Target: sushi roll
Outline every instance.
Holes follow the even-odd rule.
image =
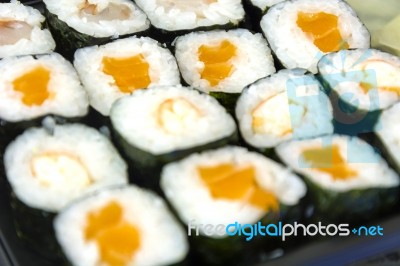
[[[400,102],[387,109],[383,111],[376,125],[374,130],[379,140],[379,145],[390,162],[397,171],[400,172],[400,137],[398,133],[400,129]]]
[[[241,237],[229,237],[226,227],[230,224],[235,223],[241,224],[274,223],[278,221],[287,222],[290,216],[298,222],[300,218],[301,200],[306,195],[306,186],[300,178],[281,165],[257,153],[250,152],[240,147],[229,146],[223,148],[190,155],[183,160],[166,165],[162,170],[161,184],[162,190],[184,224],[188,225],[188,230],[193,230],[190,235],[196,252],[203,253],[200,257],[204,262],[200,265],[247,265],[251,263],[241,261],[245,255],[256,253],[255,243],[261,240],[263,249],[267,248],[268,242],[272,242],[272,238],[256,237],[247,242]],[[218,224],[225,226],[223,231],[209,230],[210,225],[216,228]]]
[[[244,90],[237,103],[236,110],[236,117],[239,123],[239,128],[242,136],[248,144],[261,150],[268,150],[285,141],[296,139],[310,138],[333,133],[333,121],[332,108],[330,104],[329,99],[323,91],[322,86],[316,78],[305,70],[301,69],[296,69],[292,70],[282,70],[266,78],[261,79],[254,83]]]
[[[25,6],[17,1],[13,0],[9,3],[0,3],[0,58],[15,56],[34,54],[48,53],[53,51],[55,47],[55,43],[49,30],[43,28],[43,24],[45,17],[41,15],[39,11],[29,6]]]
[[[244,20],[245,14],[242,4],[240,0],[196,0],[192,1],[178,0],[136,0],[137,5],[146,13],[153,26],[157,29],[155,34],[160,38],[160,41],[172,41],[174,37],[181,35],[186,32],[197,30],[207,30],[213,28],[219,28],[223,27],[228,28],[237,27],[240,22]]]
[[[58,46],[66,57],[72,58],[75,50],[82,47],[106,43],[111,40],[123,36],[141,33],[147,30],[151,26],[146,16],[131,0],[44,0],[46,7],[45,14],[51,30],[53,34],[58,42]]]
[[[131,93],[136,90],[150,87],[166,85],[175,85],[180,84],[180,74],[175,59],[169,50],[163,47],[156,41],[147,37],[129,37],[131,38],[122,39],[100,46],[87,47],[78,50],[75,54],[74,65],[89,95],[91,106],[104,116],[109,116],[112,104],[118,99],[123,96]]]
[[[47,257],[55,257],[59,255],[52,228],[52,220],[55,214],[71,202],[94,191],[111,186],[128,184],[127,166],[109,140],[104,136],[94,129],[78,124],[56,126],[51,129],[33,128],[26,131],[7,147],[4,157],[6,176],[12,190],[11,201],[15,223],[18,235],[41,254]]]
[[[236,126],[233,119],[214,98],[190,88],[179,86],[156,87],[134,92],[131,96],[127,96],[120,99],[113,105],[110,116],[113,134],[117,142],[132,163],[132,167],[140,174],[139,178],[143,178],[143,185],[152,187],[158,185],[159,177],[159,169],[163,164],[180,159],[192,152],[214,147],[219,147],[236,139]],[[142,182],[138,180],[134,182]]]
[[[332,104],[335,109],[336,132],[348,134],[356,134],[366,132],[372,132],[381,110],[390,106],[400,100],[400,58],[390,54],[373,49],[357,49],[353,50],[344,50],[324,56],[318,64],[318,70],[332,101]]]
[[[317,64],[319,60],[324,54],[337,51],[342,49],[357,48],[369,48],[370,44],[370,35],[367,29],[358,18],[356,14],[346,2],[341,0],[327,0],[323,1],[311,0],[290,0],[272,6],[264,16],[261,21],[261,27],[273,51],[285,68],[303,68],[315,73],[317,72]]]
[[[243,29],[235,29],[237,30],[223,31],[219,30],[207,32],[196,32],[180,37],[175,40],[175,54],[183,79],[190,85],[217,98],[220,102],[230,110],[234,108],[236,100],[242,91],[244,87],[263,77],[267,76],[275,72],[274,62],[270,50],[266,41],[261,34],[254,34],[247,30]]]
[[[134,186],[126,186],[107,189],[76,202],[65,209],[56,218],[54,224],[57,239],[71,264],[75,266],[120,265],[132,266],[139,265],[179,265],[185,258],[189,248],[184,230],[169,211],[167,206],[163,200],[153,193]]]
[[[304,177],[309,189],[316,211],[314,218],[318,221],[356,223],[369,221],[374,217],[378,218],[389,211],[399,203],[399,175],[393,171],[372,146],[358,138],[341,135],[333,135],[320,138],[283,143],[276,148],[277,153],[281,160]]]
[[[60,55],[55,53],[34,56],[8,57],[0,61],[0,122],[5,132],[2,136],[2,140],[6,145],[9,140],[22,132],[22,130],[32,125],[39,126],[43,117],[50,115],[61,117],[60,121],[67,119],[72,121],[83,118],[87,114],[89,105],[88,98],[72,65]]]

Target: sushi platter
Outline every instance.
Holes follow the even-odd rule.
[[[179,265],[186,266],[343,265],[400,265],[400,97],[400,12],[400,6],[390,0],[385,3],[399,12],[380,12],[390,17],[380,29],[356,0],[127,0],[13,0],[0,2],[0,266],[104,266]],[[376,9],[375,0],[367,0],[369,8]]]

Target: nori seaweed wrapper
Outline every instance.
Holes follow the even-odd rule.
[[[89,46],[100,45],[110,42],[116,39],[132,36],[141,36],[146,34],[148,30],[120,36],[116,37],[115,36],[105,37],[100,38],[81,33],[74,29],[70,27],[63,21],[59,19],[57,15],[53,14],[46,9],[48,8],[44,8],[44,14],[50,30],[55,40],[56,44],[56,48],[58,52],[71,61],[73,60],[74,54],[77,49]]]
[[[193,29],[170,31],[163,29],[158,28],[152,25],[150,28],[148,36],[166,45],[172,52],[174,51],[173,42],[177,37],[185,35],[194,32],[200,32],[204,31],[206,32],[214,30],[230,30],[240,28],[244,28],[249,30],[253,30],[253,26],[251,22],[251,18],[246,14],[242,21],[238,23],[229,23],[222,25],[214,25],[210,26],[198,27]]]
[[[20,201],[14,193],[11,193],[11,204],[13,217],[17,235],[27,246],[42,256],[48,259],[53,260],[59,264],[56,265],[68,265],[65,260],[60,246],[59,246],[55,236],[53,225],[53,221],[56,215],[55,213],[45,211],[38,209],[32,208]]]
[[[164,154],[156,155],[136,147],[125,140],[117,130],[111,127],[111,135],[114,142],[121,152],[122,156],[128,161],[131,182],[143,187],[152,189],[160,192],[161,190],[159,186],[160,175],[162,167],[167,164],[182,159],[190,154],[203,151],[209,149],[214,149],[222,147],[228,144],[234,144],[238,138],[238,134],[236,130],[232,135],[225,138],[191,148],[178,150]]]
[[[208,94],[213,97],[223,106],[224,106],[228,113],[235,117],[235,113],[236,103],[241,94],[242,93],[229,93],[223,92],[213,91]]]
[[[378,219],[385,215],[390,213],[395,207],[398,207],[400,194],[400,187],[398,186],[386,188],[376,188],[354,189],[344,192],[340,192],[326,189],[321,187],[307,178],[304,178],[309,190],[313,204],[315,208],[315,213],[313,220],[325,223],[349,223],[356,224],[370,221],[373,219]]]
[[[54,115],[46,115],[30,120],[26,120],[18,122],[8,122],[0,118],[0,146],[2,153],[4,153],[5,147],[18,136],[24,132],[27,129],[34,127],[39,127],[43,126],[43,122],[47,119],[50,119],[56,124],[78,123],[78,122],[83,123],[87,122],[87,117],[74,117],[68,118],[60,116]]]

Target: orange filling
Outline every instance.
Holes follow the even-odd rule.
[[[205,45],[200,46],[198,50],[199,60],[204,63],[204,68],[201,73],[201,78],[207,80],[211,86],[217,86],[221,81],[230,76],[233,69],[233,65],[230,61],[236,54],[237,47],[233,44],[227,40],[223,40],[220,44],[211,46]]]
[[[48,69],[40,66],[35,68],[31,71],[27,72],[13,81],[13,85],[14,91],[22,93],[22,101],[25,105],[29,106],[40,105],[51,96],[48,90],[48,84],[50,79],[51,73]]]
[[[89,213],[87,217],[87,226],[85,230],[85,238],[90,241],[93,240],[97,242],[102,262],[113,266],[127,265],[140,246],[140,235],[138,230],[133,226],[123,220],[123,208],[116,202],[111,202],[101,209],[101,210]]]
[[[357,172],[348,165],[345,160],[342,156],[340,152],[340,148],[336,145],[323,148],[314,148],[305,150],[301,153],[306,162],[310,164],[315,170],[326,173],[330,175],[335,179],[344,180],[357,176]]]
[[[104,73],[113,77],[117,86],[118,86],[121,92],[126,93],[130,93],[138,89],[146,88],[150,85],[151,81],[149,74],[149,65],[144,58],[145,57],[141,54],[135,56],[126,58],[120,58],[104,57],[102,61],[103,65],[103,71]]]
[[[315,45],[323,52],[326,53],[337,51],[343,49],[348,49],[349,47],[348,43],[342,38],[340,31],[338,27],[338,17],[335,15],[323,12],[315,13],[309,13],[299,12],[297,19],[297,24],[305,34],[306,33],[309,34],[313,40]]]
[[[266,211],[270,210],[275,211],[279,211],[279,203],[274,194],[263,189],[257,184],[255,173],[255,169],[251,166],[239,168],[232,164],[226,163],[227,164],[222,164],[212,167],[199,167],[198,170],[202,179],[208,187],[213,198],[218,199],[233,200],[231,201],[243,200],[258,208]]]
[[[360,82],[360,87],[366,95],[367,94],[368,94],[370,90],[374,89],[375,87],[375,86],[369,83],[365,82]],[[384,91],[396,93],[396,94],[400,95],[400,87],[379,87],[379,89]]]

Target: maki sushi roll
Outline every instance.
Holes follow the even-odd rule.
[[[398,172],[400,172],[400,137],[398,133],[400,129],[400,102],[387,109],[383,111],[381,115],[375,128],[375,133],[379,139],[380,145],[389,162],[391,163]]]
[[[146,16],[132,1],[127,0],[43,0],[46,6],[45,13],[51,30],[53,34],[58,42],[58,46],[65,56],[71,58],[75,50],[82,47],[105,43],[121,36],[136,34],[147,30],[151,26]]]
[[[75,266],[120,265],[128,266],[143,265],[177,265],[185,259],[188,251],[187,238],[183,229],[168,210],[167,206],[161,198],[152,193],[133,186],[107,189],[76,202],[61,212],[56,218],[54,224],[57,239],[71,264]]]
[[[400,100],[400,58],[390,54],[373,49],[356,49],[354,50],[344,50],[324,56],[318,64],[318,70],[332,101],[335,111],[335,116],[337,131],[341,133],[352,134],[356,134],[364,132],[371,132],[379,116],[381,109],[385,109]]]
[[[295,171],[303,175],[307,184],[316,209],[315,219],[319,221],[334,222],[365,222],[374,217],[379,217],[392,209],[399,202],[399,177],[370,145],[358,138],[339,135],[333,135],[309,140],[292,141],[279,145],[276,149],[278,156]]]
[[[315,73],[317,72],[317,64],[319,60],[324,54],[337,51],[342,49],[357,48],[369,48],[370,44],[370,35],[367,29],[358,18],[356,14],[346,2],[341,0],[328,0],[324,1],[308,0],[290,0],[275,5],[271,7],[261,21],[261,27],[273,51],[285,68],[303,68]]]
[[[243,262],[244,257],[255,257],[257,238],[247,243],[243,237],[228,237],[228,225],[234,223],[242,224],[273,223],[279,220],[285,222],[291,219],[300,220],[301,199],[306,195],[306,186],[300,178],[281,165],[257,153],[250,152],[240,147],[229,146],[220,149],[207,151],[191,155],[183,160],[166,165],[162,170],[161,186],[168,200],[172,205],[180,218],[191,232],[191,239],[195,251],[201,254],[202,265],[249,265],[249,261]],[[261,249],[268,249],[268,241],[273,242],[270,238],[261,237]],[[223,230],[207,230],[211,226],[216,227],[223,224]]]
[[[21,130],[32,125],[40,125],[41,118],[48,115],[53,115],[72,120],[83,117],[87,114],[89,105],[88,98],[72,65],[61,56],[55,53],[33,56],[11,57],[6,58],[0,61],[0,121],[5,132],[2,141],[6,142],[10,139],[21,133]]]
[[[262,150],[267,150],[287,140],[296,139],[309,138],[333,133],[333,121],[332,109],[328,97],[324,94],[322,86],[314,76],[301,69],[295,69],[293,70],[282,70],[266,78],[261,79],[251,85],[245,89],[239,98],[236,108],[236,116],[239,123],[239,127],[241,134],[246,142],[252,146]]]
[[[131,95],[120,99],[114,104],[110,115],[113,132],[116,139],[136,170],[144,180],[144,186],[158,186],[159,167],[166,163],[180,159],[192,152],[214,147],[219,147],[236,139],[236,126],[233,119],[214,98],[187,87],[175,86],[156,87],[137,91]]]
[[[6,175],[12,190],[11,202],[18,235],[32,246],[38,249],[40,253],[47,257],[56,256],[58,252],[52,229],[52,220],[55,214],[76,199],[92,192],[110,186],[127,184],[127,166],[109,140],[104,136],[94,129],[78,124],[69,124],[71,125],[56,126],[51,129],[39,128],[33,128],[26,131],[7,147],[4,157]]]
[[[240,0],[196,0],[192,1],[178,0],[136,0],[137,5],[146,13],[153,26],[157,29],[156,33],[158,37],[167,41],[172,41],[174,37],[180,35],[185,32],[196,30],[204,30],[214,28],[229,27],[227,28],[237,27],[240,22],[244,20],[245,14],[242,4]]]
[[[125,95],[129,94],[138,89],[164,85],[175,85],[180,84],[180,74],[175,59],[169,50],[163,47],[156,41],[147,37],[129,37],[131,38],[122,39],[100,46],[87,47],[78,50],[75,54],[74,64],[89,95],[90,102],[93,107],[104,116],[109,116],[111,107],[116,100]]]
[[[43,28],[44,16],[41,15],[39,11],[31,7],[24,5],[17,1],[14,0],[9,3],[0,3],[0,58],[23,55],[47,53],[53,51],[55,47],[55,43],[49,30]]]
[[[244,87],[263,77],[267,76],[275,72],[274,62],[270,50],[266,41],[261,34],[254,34],[247,30],[243,29],[238,29],[234,30],[226,31],[219,30],[207,32],[196,32],[180,37],[175,40],[175,55],[183,78],[189,85],[199,89],[215,97],[225,106],[230,110],[233,109],[237,98],[242,91]]]

